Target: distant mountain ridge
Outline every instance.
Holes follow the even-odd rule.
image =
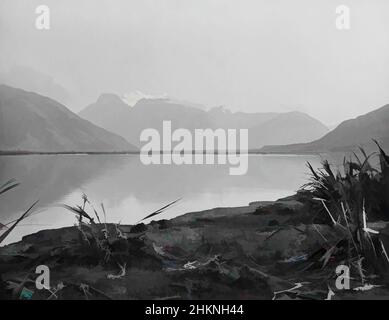
[[[0,85],[0,151],[18,151],[60,152],[85,151],[94,152],[103,151],[107,152],[114,151],[135,151],[136,147],[133,146],[121,137],[97,126],[73,113],[63,105],[50,98],[34,93],[11,87],[4,85]]]
[[[204,126],[208,127],[211,125],[206,116],[206,112],[202,110],[192,107],[184,106],[173,103],[168,99],[142,99],[136,103],[134,107],[129,106],[121,100],[118,96],[110,94],[102,94],[94,104],[90,105],[80,112],[79,115],[95,124],[121,136],[131,143],[139,146],[139,139],[141,131],[146,128],[154,128],[158,130],[162,130],[162,122],[169,119],[172,123],[172,127],[182,127],[192,129]],[[159,108],[163,104],[163,109]]]
[[[262,124],[259,124],[249,129],[250,136],[249,149],[253,149],[269,144],[283,144],[294,143],[297,141],[301,143],[311,141],[313,137],[321,137],[327,133],[328,133],[328,128],[319,121],[304,113],[295,111],[295,112],[282,113],[266,122]]]
[[[267,144],[305,142],[321,137],[328,132],[328,128],[319,121],[305,114],[298,112],[292,112],[283,114],[270,112],[264,113],[254,113],[232,112],[222,107],[213,108],[209,110],[200,109],[191,104],[165,98],[153,99],[141,99],[132,107],[121,100],[119,96],[112,94],[102,94],[98,100],[81,111],[79,115],[97,125],[126,138],[130,143],[139,146],[139,137],[143,129],[150,128],[161,130],[163,120],[171,121],[173,129],[184,128],[189,130],[210,128],[215,129],[219,128],[226,129],[249,129],[249,148],[259,148]]]
[[[259,151],[269,153],[312,153],[344,151],[354,151],[359,145],[368,150],[376,148],[372,139],[376,140],[385,148],[389,148],[389,104],[378,109],[356,118],[344,121],[333,130],[321,138],[305,144],[295,144],[279,146],[265,146]]]

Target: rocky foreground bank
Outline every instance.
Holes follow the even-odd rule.
[[[325,224],[312,224],[312,213],[303,200],[304,194],[299,194],[273,202],[255,202],[246,207],[230,208],[221,208],[186,214],[171,220],[153,221],[147,225],[139,224],[134,226],[107,224],[90,224],[54,230],[45,230],[25,237],[19,242],[0,248],[0,299],[18,299],[27,297],[33,299],[321,299],[389,299],[389,288],[387,279],[372,274],[366,275],[357,274],[351,269],[351,286],[349,290],[338,290],[335,285],[336,275],[335,270],[338,265],[344,263],[346,253],[341,242],[343,231]],[[35,280],[37,276],[35,270],[38,265],[47,265],[50,270],[50,290],[37,290]],[[384,223],[375,223],[374,228],[379,231],[384,244],[389,248],[389,227]]]

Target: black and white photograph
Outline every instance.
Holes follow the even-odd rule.
[[[147,301],[141,313],[149,320],[159,316],[180,319],[190,315],[245,316],[245,300],[389,300],[389,2],[385,0],[65,0],[0,0],[0,300],[120,300]],[[179,301],[190,301],[185,309]]]

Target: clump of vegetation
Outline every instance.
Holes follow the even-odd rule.
[[[96,263],[112,263],[116,265],[120,268],[120,272],[118,276],[110,275],[112,278],[124,276],[128,260],[131,246],[134,250],[137,245],[137,240],[139,245],[143,245],[138,239],[141,237],[145,230],[144,226],[141,222],[146,219],[153,217],[163,212],[174,204],[180,199],[174,201],[153,212],[142,219],[129,230],[124,230],[119,223],[107,223],[105,206],[101,203],[101,209],[100,214],[95,208],[86,195],[82,194],[82,205],[74,206],[64,205],[62,206],[77,216],[77,226],[80,233],[80,244],[84,246],[90,254],[96,258]]]
[[[364,159],[360,159],[354,152],[354,159],[348,159],[344,158],[343,165],[343,170],[334,171],[331,167],[330,163],[326,160],[322,162],[323,168],[315,171],[309,163],[308,164],[311,171],[310,181],[302,188],[310,190],[314,200],[318,200],[321,204],[316,207],[319,217],[326,217],[327,222],[344,218],[344,210],[348,212],[356,223],[362,222],[363,211],[366,212],[371,220],[389,220],[389,158],[381,147],[377,144],[379,151],[378,155],[379,161],[378,165],[372,165],[371,160],[378,154],[374,153],[367,155],[363,149],[360,149]],[[329,210],[332,214],[327,214]]]
[[[308,163],[311,172],[310,181],[302,188],[309,191],[309,200],[311,204],[311,210],[314,214],[314,222],[321,223],[326,223],[333,226],[339,236],[336,242],[330,245],[325,255],[328,259],[336,252],[342,251],[346,262],[356,267],[364,283],[363,268],[368,268],[372,272],[388,272],[389,259],[379,231],[375,230],[368,222],[389,221],[389,158],[376,141],[379,152],[368,155],[361,147],[362,159],[354,152],[354,159],[344,159],[342,170],[334,170],[327,160],[322,162],[323,169],[316,170]],[[373,159],[378,160],[373,164]]]

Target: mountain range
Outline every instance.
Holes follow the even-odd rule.
[[[362,147],[367,150],[377,149],[372,139],[377,140],[383,148],[389,148],[389,104],[378,109],[356,118],[344,121],[333,130],[321,138],[308,143],[303,143],[280,146],[267,146],[261,149],[260,152],[271,153],[312,153],[346,151],[353,151],[358,147]]]
[[[141,98],[131,107],[125,99],[113,94],[102,94],[95,103],[88,106],[77,115],[55,100],[36,93],[0,84],[0,151],[59,152],[102,152],[135,151],[139,150],[139,137],[142,130],[148,128],[162,130],[162,122],[170,119],[173,129],[184,128],[190,130],[211,128],[234,129],[249,128],[249,149],[265,153],[287,153],[291,154],[352,151],[361,146],[368,150],[374,147],[373,139],[377,140],[384,148],[389,148],[389,104],[361,116],[343,122],[330,132],[321,122],[304,113],[299,112],[277,113],[273,112],[256,113],[233,112],[223,107],[217,107],[208,110],[197,105],[165,97],[156,98],[152,97]]]
[[[73,113],[63,105],[50,98],[31,92],[29,92],[4,85],[0,85],[0,151],[28,151],[51,152],[61,152],[66,151],[70,152],[85,151],[94,152],[103,151],[105,152],[122,150],[129,151],[137,149],[129,143],[123,138],[97,126]]]
[[[139,146],[139,136],[143,129],[150,128],[162,130],[162,122],[169,119],[172,124],[172,129],[185,128],[189,130],[210,128],[211,129],[238,129],[245,128],[249,129],[249,148],[253,149],[272,144],[286,144],[300,142],[307,142],[323,136],[328,132],[328,128],[319,121],[301,112],[277,113],[254,113],[232,112],[222,107],[213,108],[208,111],[189,104],[167,98],[151,99],[141,99],[132,108],[115,94],[102,94],[96,102],[88,106],[79,113],[80,116],[105,129],[115,133],[125,138],[134,145]]]

